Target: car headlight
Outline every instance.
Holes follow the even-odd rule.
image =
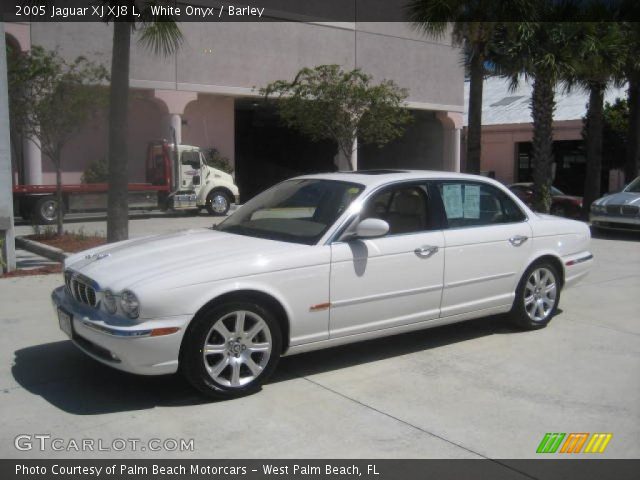
[[[599,214],[606,213],[606,207],[602,205],[599,205],[594,203],[594,204],[591,205],[591,212],[594,213]]]
[[[117,304],[115,295],[109,290],[104,290],[103,297],[102,301],[105,309],[109,314],[115,314],[117,309]]]
[[[129,317],[133,319],[137,318],[139,315],[139,301],[135,294],[128,290],[124,290],[120,296],[120,304],[121,308],[125,314]]]

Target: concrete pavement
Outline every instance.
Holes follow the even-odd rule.
[[[226,402],[208,402],[177,377],[136,377],[107,368],[78,352],[59,330],[47,296],[62,281],[59,275],[0,280],[0,351],[3,358],[0,374],[2,432],[0,454],[2,458],[96,457],[293,458],[308,457],[357,458],[534,458],[537,445],[546,432],[613,432],[613,437],[603,458],[640,458],[640,237],[617,235],[592,240],[596,264],[593,273],[579,285],[562,293],[561,311],[547,328],[533,332],[515,332],[499,318],[489,318],[282,359],[274,378],[257,395]],[[95,452],[91,453],[19,451],[13,447],[16,435],[46,433],[63,439],[94,438],[110,443],[115,438],[194,438],[194,452]],[[170,226],[187,224],[211,223],[210,217],[173,219]],[[132,232],[153,231],[153,224],[132,225]]]

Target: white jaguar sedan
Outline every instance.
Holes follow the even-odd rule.
[[[233,397],[256,391],[271,374],[282,356],[508,312],[514,323],[525,330],[544,327],[558,308],[561,291],[586,275],[592,264],[589,229],[585,223],[534,213],[503,185],[483,177],[443,172],[379,170],[302,176],[282,182],[254,198],[215,228],[130,240],[97,248],[67,258],[64,271],[65,284],[52,293],[60,327],[82,351],[102,363],[131,373],[151,375],[181,371],[196,388],[213,397]]]

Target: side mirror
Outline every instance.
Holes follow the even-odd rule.
[[[373,238],[380,237],[386,235],[389,231],[389,224],[385,221],[380,219],[374,218],[366,218],[357,225],[355,234],[356,238]]]

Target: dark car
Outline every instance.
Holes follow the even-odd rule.
[[[582,197],[567,195],[555,187],[551,186],[552,203],[550,209],[550,214],[571,218],[579,218],[581,214],[582,204]],[[532,207],[533,199],[533,183],[517,183],[509,186],[509,189],[513,192],[530,207]]]

